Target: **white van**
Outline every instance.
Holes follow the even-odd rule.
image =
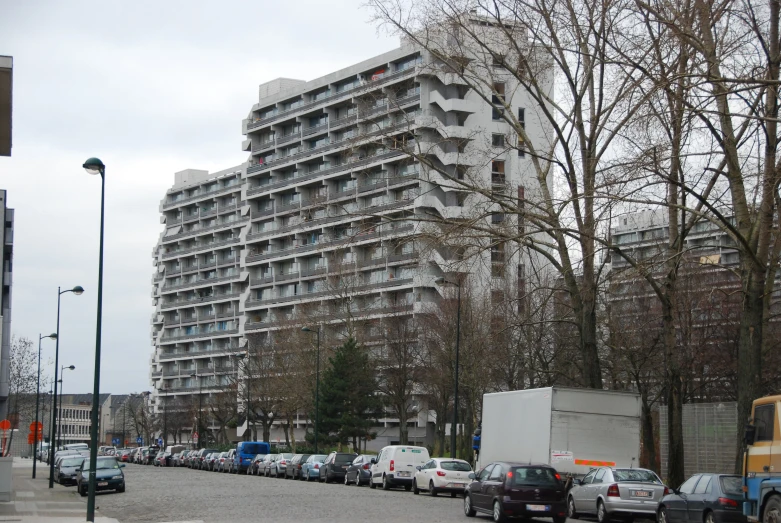
[[[404,486],[407,491],[411,490],[416,467],[424,465],[430,458],[426,447],[393,445],[384,447],[372,465],[372,475],[370,483],[370,488],[375,488],[380,484],[385,491],[394,486]]]

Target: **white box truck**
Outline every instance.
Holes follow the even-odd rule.
[[[480,443],[477,465],[481,468],[493,461],[512,461],[550,464],[560,472],[581,476],[596,466],[637,467],[640,454],[640,422],[641,404],[639,394],[633,393],[559,387],[544,388],[484,394]]]

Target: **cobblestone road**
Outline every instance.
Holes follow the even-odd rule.
[[[127,490],[125,494],[103,493],[96,499],[101,515],[115,518],[123,522],[157,522],[202,520],[206,522],[237,522],[250,521],[287,522],[328,521],[332,523],[372,522],[413,523],[488,522],[491,518],[483,517],[467,520],[462,511],[462,499],[441,495],[435,499],[423,494],[416,496],[401,489],[388,491],[336,484],[323,484],[241,475],[232,475],[178,468],[162,468],[129,464],[125,469]]]

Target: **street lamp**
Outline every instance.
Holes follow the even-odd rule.
[[[202,407],[202,385],[201,380],[198,380],[199,396],[198,394],[199,402],[199,407],[197,425],[197,433],[199,440],[199,444],[201,440],[201,435]],[[190,375],[190,378],[198,379],[197,375],[195,372]]]
[[[302,328],[302,332],[316,332],[317,338],[317,351],[316,374],[316,397],[315,412],[314,453],[318,454],[318,442],[319,420],[319,379],[320,357],[320,325],[317,325],[316,330],[306,326]]]
[[[34,431],[33,464],[32,479],[36,479],[36,470],[37,454],[39,431],[38,427],[39,421],[40,386],[41,366],[41,340],[45,338],[57,339],[57,333],[53,333],[47,336],[43,336],[39,334],[38,361],[37,380],[36,396],[35,427]]]
[[[89,484],[87,507],[87,521],[94,522],[96,481],[97,450],[98,444],[98,420],[100,388],[101,342],[102,314],[103,254],[104,246],[104,219],[105,197],[105,166],[99,158],[91,157],[82,165],[87,173],[93,175],[101,175],[101,200],[100,223],[99,255],[97,301],[96,336],[95,362],[92,413],[91,411]]]
[[[57,439],[57,443],[58,447],[61,446],[61,440],[62,418],[62,404],[63,388],[64,370],[76,370],[74,365],[69,366],[62,366],[60,369],[60,374],[61,376],[58,382],[60,383],[60,391],[59,398],[60,396],[58,419]]]
[[[456,286],[458,290],[457,295],[457,333],[455,351],[455,366],[454,389],[454,400],[453,417],[451,431],[451,458],[455,460],[457,456],[456,447],[456,435],[458,419],[458,399],[459,377],[459,352],[460,330],[461,293],[461,284],[457,281],[449,280],[443,277],[440,277],[434,280],[436,284],[441,285],[448,284]]]
[[[53,488],[54,476],[54,453],[56,449],[54,444],[56,434],[55,429],[56,425],[57,407],[57,391],[56,384],[58,380],[58,373],[59,361],[58,363],[60,333],[59,329],[60,325],[60,301],[61,295],[66,293],[71,292],[75,295],[79,295],[83,294],[84,290],[81,286],[76,286],[71,289],[62,290],[58,286],[57,313],[57,319],[55,355],[55,380],[53,389],[53,404],[51,418],[52,420],[50,430],[50,446],[49,465],[50,469],[49,484],[49,488]]]

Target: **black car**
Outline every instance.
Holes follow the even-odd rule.
[[[96,491],[107,490],[114,490],[117,492],[125,492],[125,484],[124,475],[121,469],[125,467],[125,464],[117,462],[116,458],[112,456],[107,456],[103,457],[98,457],[96,461]],[[89,459],[85,459],[77,474],[77,488],[81,496],[87,496],[88,492],[89,476],[89,469],[90,463]]]
[[[368,485],[371,478],[371,460],[377,457],[373,455],[358,455],[348,467],[345,474],[344,481],[345,485],[354,484],[357,486],[364,484]]]
[[[64,456],[55,466],[55,477],[60,485],[73,485],[77,483],[77,478],[78,470],[85,459],[81,456]]]
[[[657,522],[662,523],[681,523],[685,522],[708,523],[746,523],[747,519],[742,512],[743,493],[742,488],[742,477],[735,475],[703,474],[695,474],[671,493],[664,496],[660,502],[657,512]]]
[[[331,452],[327,457],[320,469],[319,480],[328,483],[335,480],[344,480],[347,469],[355,458],[359,455],[355,453],[349,453]]]
[[[471,518],[478,512],[491,515],[495,521],[500,522],[510,518],[551,517],[554,523],[566,523],[566,510],[565,489],[559,474],[550,466],[543,464],[528,464],[512,462],[495,462],[489,464],[476,475],[472,473],[468,476],[474,480],[466,489],[464,499],[464,514]]]
[[[293,479],[300,479],[301,475],[301,470],[302,466],[307,459],[311,455],[307,454],[297,454],[289,461],[285,471],[285,480],[289,477]]]

